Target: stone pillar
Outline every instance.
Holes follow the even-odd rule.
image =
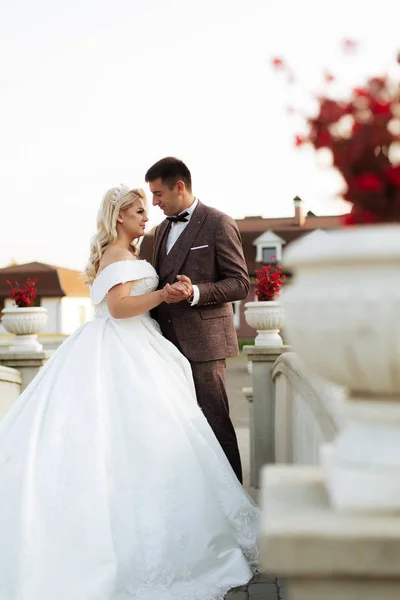
[[[263,519],[261,529],[261,560],[267,572],[285,578],[287,590],[287,600],[398,600],[400,596],[400,515],[337,511],[330,504],[322,470],[315,467],[280,466],[263,468],[261,502],[263,512]]]
[[[276,360],[281,354],[290,350],[289,346],[268,347],[258,346],[245,346],[243,350],[247,354],[248,360],[252,362],[253,396],[253,425],[251,433],[253,436],[251,443],[253,447],[254,458],[251,473],[251,477],[255,487],[259,488],[259,480],[260,470],[263,465],[267,463],[275,463],[275,395],[274,384],[272,378],[273,367]]]
[[[22,380],[21,375],[16,369],[0,365],[0,419],[4,416],[11,404],[16,400],[20,393]]]
[[[250,440],[250,487],[256,487],[255,461],[254,436],[254,428],[253,405],[253,387],[243,387],[242,391],[248,403],[249,411],[249,434]]]
[[[45,364],[52,354],[52,351],[41,351],[29,353],[27,352],[22,353],[0,352],[0,365],[16,369],[20,372],[22,380],[21,383],[21,393],[26,388],[36,375],[42,366]]]

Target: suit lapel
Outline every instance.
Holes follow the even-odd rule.
[[[172,273],[172,278],[175,279],[190,250],[195,239],[202,226],[207,214],[207,210],[205,206],[199,202],[187,226],[181,234],[159,269],[159,273],[160,279],[164,279]],[[166,243],[166,236],[164,235],[164,242],[160,243]]]

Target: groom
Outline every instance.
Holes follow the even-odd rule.
[[[153,257],[153,264],[159,275],[159,288],[178,280],[185,281],[190,290],[189,300],[183,298],[178,291],[171,290],[170,303],[164,303],[155,309],[155,317],[158,321],[165,337],[177,346],[191,363],[198,403],[212,428],[238,478],[242,483],[242,468],[236,436],[229,414],[229,407],[225,384],[226,358],[238,354],[238,348],[231,302],[246,298],[249,291],[249,279],[240,237],[235,221],[230,217],[213,208],[204,205],[193,195],[190,171],[183,162],[175,158],[166,157],[154,164],[147,172],[145,178],[151,190],[154,205],[159,207],[167,218],[155,230]]]

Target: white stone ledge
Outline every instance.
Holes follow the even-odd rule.
[[[263,516],[261,531],[261,551],[263,563],[267,570],[289,578],[332,579],[338,586],[338,578],[360,578],[370,581],[380,577],[383,589],[387,580],[397,580],[397,592],[400,593],[400,521],[397,515],[383,515],[337,512],[330,505],[322,471],[318,468],[306,467],[281,466],[263,468],[261,501]],[[342,596],[339,585],[335,598],[350,597]],[[360,594],[351,597],[355,599],[368,597]],[[307,598],[318,598],[311,594]]]
[[[22,379],[21,375],[18,370],[13,368],[0,365],[0,384],[3,382],[13,384],[21,385]]]

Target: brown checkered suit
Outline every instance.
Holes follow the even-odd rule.
[[[175,344],[191,362],[198,402],[225,452],[238,478],[242,478],[240,459],[235,432],[229,416],[229,409],[225,386],[225,358],[239,354],[231,302],[246,298],[249,291],[249,279],[240,237],[235,221],[228,216],[199,202],[188,224],[167,256],[166,245],[170,224],[166,219],[156,229],[154,241],[153,264],[160,276],[159,287],[175,282],[178,274],[185,274],[199,287],[200,295],[199,303],[193,307],[186,301],[168,305],[164,303],[155,309],[153,315],[159,323],[165,337]]]

